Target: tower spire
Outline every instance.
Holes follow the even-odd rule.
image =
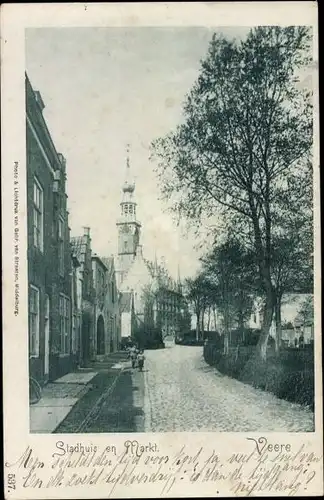
[[[123,188],[124,195],[127,194],[126,198],[128,199],[124,201],[129,201],[132,196],[135,189],[135,184],[134,180],[131,180],[130,169],[130,145],[129,142],[126,146],[126,173]]]
[[[182,285],[180,271],[180,264],[178,261],[177,277],[177,284],[178,292],[181,293],[182,293]]]
[[[126,148],[126,163],[127,173],[129,172],[130,166],[130,145],[131,144],[127,143]]]

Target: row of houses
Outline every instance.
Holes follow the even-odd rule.
[[[30,375],[43,385],[50,380],[54,380],[79,366],[86,367],[90,362],[118,349],[121,335],[121,320],[117,287],[115,265],[113,256],[101,257],[92,251],[90,229],[85,227],[82,235],[71,235],[67,205],[66,182],[66,160],[56,149],[43,116],[44,103],[39,92],[33,89],[27,75],[25,75],[26,107],[27,213],[28,237],[27,259],[28,263],[29,367]]]

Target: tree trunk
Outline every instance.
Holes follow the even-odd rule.
[[[224,311],[224,336],[225,334],[224,341],[224,354],[227,355],[229,351],[229,315],[228,304],[226,303]]]
[[[213,309],[214,323],[214,328],[216,332],[217,330],[217,319],[216,308],[214,305]]]
[[[204,320],[205,312],[205,308],[203,308],[201,315],[201,327],[202,339],[204,336]]]
[[[281,323],[281,294],[278,294],[276,298],[275,307],[275,322],[276,326],[275,345],[275,349],[277,354],[279,353],[281,345],[282,332]]]
[[[250,199],[255,239],[255,246],[256,254],[258,257],[258,265],[260,278],[265,292],[266,300],[263,314],[263,318],[261,332],[257,347],[257,354],[261,360],[265,361],[270,328],[272,321],[275,302],[275,296],[273,286],[271,280],[271,273],[270,269],[271,257],[271,223],[269,198],[269,182],[266,183],[266,197],[265,210],[266,214],[265,221],[265,245],[263,245],[259,220],[256,214],[256,210],[252,198]]]
[[[197,319],[196,322],[196,340],[199,341],[200,327],[200,314],[198,311],[196,314]]]
[[[261,360],[265,361],[266,359],[267,348],[270,328],[272,322],[274,307],[274,296],[272,288],[270,288],[267,293],[266,297],[266,301],[263,313],[263,318],[261,332],[259,340],[257,346],[257,352]]]
[[[241,308],[238,312],[238,318],[239,330],[242,336],[240,337],[243,342],[244,340],[244,314],[242,309]]]
[[[229,342],[228,333],[225,332],[224,341],[224,353],[226,356],[229,352]]]
[[[211,314],[211,306],[208,306],[208,314],[207,329],[208,333],[210,330]]]

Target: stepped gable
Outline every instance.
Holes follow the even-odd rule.
[[[113,256],[109,256],[111,257],[100,257],[102,261],[106,267],[109,273],[111,273],[113,270],[114,260]]]

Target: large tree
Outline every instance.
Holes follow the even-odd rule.
[[[186,299],[192,304],[194,312],[196,316],[196,340],[198,341],[204,334],[204,318],[206,310],[210,305],[214,304],[217,291],[216,287],[212,283],[204,272],[199,272],[195,277],[186,279],[185,281]]]
[[[276,208],[273,223],[274,229],[272,239],[272,277],[275,289],[276,300],[275,304],[276,348],[278,353],[281,341],[281,302],[284,294],[291,292],[313,293],[313,200],[312,193],[313,181],[311,165],[307,163],[286,177],[286,189],[281,191],[275,202]]]
[[[202,260],[204,273],[208,276],[216,291],[215,298],[217,306],[223,317],[224,325],[225,340],[224,345],[225,351],[228,350],[230,337],[230,330],[237,325],[243,334],[246,321],[250,316],[252,312],[253,299],[258,286],[258,282],[255,278],[255,257],[253,253],[249,251],[236,239],[230,238],[220,244],[216,244],[211,252],[209,252]]]
[[[158,162],[157,168],[162,182],[164,195],[172,201],[175,209],[196,222],[203,217],[226,212],[240,217],[246,224],[251,226],[260,282],[265,298],[263,321],[258,350],[259,356],[265,360],[267,342],[276,299],[272,275],[272,249],[274,198],[278,198],[282,183],[289,173],[303,163],[310,154],[312,142],[312,120],[310,92],[297,86],[299,69],[309,64],[310,31],[304,27],[261,27],[251,30],[245,40],[238,42],[215,34],[210,44],[207,56],[203,61],[198,79],[187,97],[184,107],[184,120],[175,131],[153,143],[153,156]]]

